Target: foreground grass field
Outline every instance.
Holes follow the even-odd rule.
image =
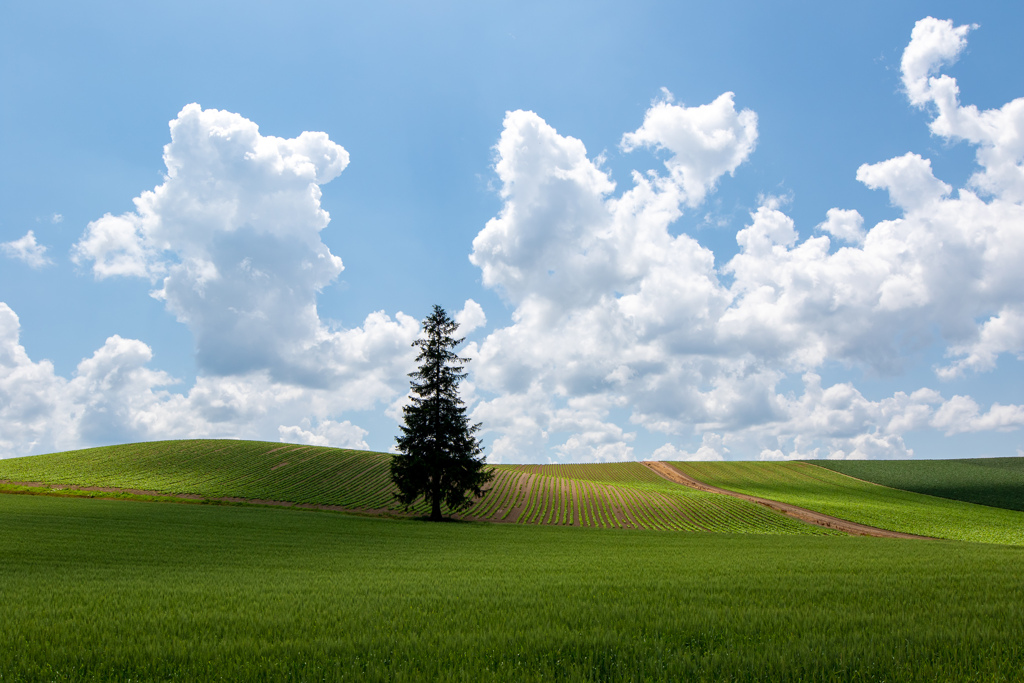
[[[844,461],[820,461],[815,464],[853,477],[889,487],[940,497],[996,507],[1024,511],[1024,458],[1019,457],[944,460]]]
[[[1024,549],[1004,546],[846,537],[801,537],[621,531],[464,523],[439,524],[348,516],[326,512],[0,495],[0,605],[0,681],[135,680],[794,680],[1024,680]]]
[[[709,485],[792,504],[863,524],[917,535],[979,542],[1024,545],[1024,513],[897,490],[858,480],[812,464],[800,462],[688,462],[670,464],[683,473]]]
[[[350,510],[395,513],[404,511],[396,502],[389,474],[390,455],[379,453],[277,443],[225,440],[192,440],[130,444],[0,461],[0,480],[150,491],[165,494],[187,494],[209,499],[233,498],[334,506]],[[499,466],[488,494],[462,516],[466,519],[544,525],[718,532],[821,535],[835,532],[785,517],[758,505],[669,483],[637,462],[599,465]],[[422,502],[412,508],[413,513],[423,515],[427,508]]]

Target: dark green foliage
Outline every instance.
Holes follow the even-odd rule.
[[[832,537],[815,538],[616,531],[473,524],[434,525],[315,512],[0,495],[0,682],[13,681],[826,681],[1007,681],[1024,679],[1023,549],[963,543]]]
[[[412,394],[411,403],[404,408],[404,423],[401,427],[402,435],[396,438],[398,452],[391,461],[391,478],[398,490],[397,499],[405,505],[410,505],[422,496],[429,502],[431,509],[430,520],[442,520],[442,502],[450,511],[461,511],[471,506],[474,498],[483,495],[483,486],[493,478],[494,472],[486,467],[480,440],[474,437],[481,424],[470,425],[457,387],[467,374],[462,370],[467,360],[459,357],[453,349],[465,340],[452,337],[458,326],[440,306],[435,305],[432,314],[423,321],[425,336],[412,344],[420,349],[416,360],[420,363],[418,370],[410,374]]]
[[[1024,511],[1024,458],[1017,457],[945,460],[849,461],[816,461],[817,465],[860,479],[893,488],[950,499],[1015,510]]]

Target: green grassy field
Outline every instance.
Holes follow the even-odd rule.
[[[462,680],[466,681],[613,680],[843,680],[1024,680],[1024,549],[1005,546],[866,538],[671,533],[361,518],[330,512],[0,495],[0,681],[297,680]]]
[[[387,455],[373,452],[266,442],[230,440],[183,440],[129,444],[34,456],[0,461],[0,479],[158,491],[164,493],[188,493],[212,498],[233,497],[334,505],[355,509],[398,510],[390,483]]]
[[[877,484],[908,491],[995,507],[1024,511],[1024,458],[1017,457],[943,460],[843,461],[820,461],[813,463],[822,467]]]
[[[682,472],[709,485],[793,504],[837,517],[881,528],[932,537],[970,541],[1024,545],[1024,513],[893,489],[862,481],[805,462],[676,462],[670,464]]]
[[[210,499],[237,498],[336,506],[355,511],[401,513],[389,475],[389,454],[277,443],[223,440],[191,440],[122,445],[0,461],[0,480],[152,491],[164,494],[192,494]],[[486,496],[458,518],[543,525],[741,533],[795,534],[830,534],[835,532],[791,519],[766,508],[722,495],[699,492],[667,482],[637,462],[599,465],[496,466],[496,476]],[[422,501],[411,509],[416,515],[427,513]]]

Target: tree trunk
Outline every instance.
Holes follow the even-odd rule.
[[[443,518],[441,512],[441,498],[438,492],[434,492],[432,499],[432,503],[430,521],[442,521]]]

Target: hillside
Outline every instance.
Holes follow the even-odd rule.
[[[120,445],[0,461],[0,481],[27,482],[189,497],[220,501],[248,501],[313,506],[372,513],[404,514],[389,479],[389,455],[381,453],[278,443],[225,440],[187,440]],[[776,534],[831,534],[836,532],[797,521],[757,505],[726,496],[697,491],[665,481],[638,463],[587,465],[499,465],[489,491],[462,518],[470,520],[562,526]],[[422,502],[410,511],[414,514],[426,513]]]
[[[805,462],[676,462],[670,464],[686,475],[711,486],[787,503],[866,525],[923,536],[981,542],[1024,545],[1024,513],[893,489],[857,479]]]
[[[422,515],[428,510],[422,502],[407,511],[396,501],[389,477],[389,454],[315,446],[232,440],[189,440],[131,444],[1,460],[0,489],[13,490],[19,484],[33,483],[32,492],[47,488],[91,489],[89,495],[146,496],[205,502],[250,503],[323,508],[371,514]],[[772,534],[833,534],[834,530],[808,524],[756,504],[719,493],[700,491],[668,481],[640,463],[551,465],[495,465],[495,477],[486,494],[458,519],[551,526]],[[1024,512],[985,506],[879,485],[810,463],[703,462],[670,464],[680,472],[711,486],[793,505],[881,529],[940,538],[1024,545]],[[922,467],[906,468],[903,463],[880,462],[849,471],[898,484],[954,488],[958,473],[985,467],[941,461],[921,461]],[[981,491],[985,482],[1004,481],[1003,497],[1015,490],[1012,477],[999,478],[1001,472],[1015,473],[1015,463],[1001,462],[978,475],[963,490]]]
[[[819,466],[866,481],[894,488],[943,498],[1020,511],[1024,511],[1024,457],[1002,457],[943,460],[925,460],[861,461],[843,460],[814,462]]]

